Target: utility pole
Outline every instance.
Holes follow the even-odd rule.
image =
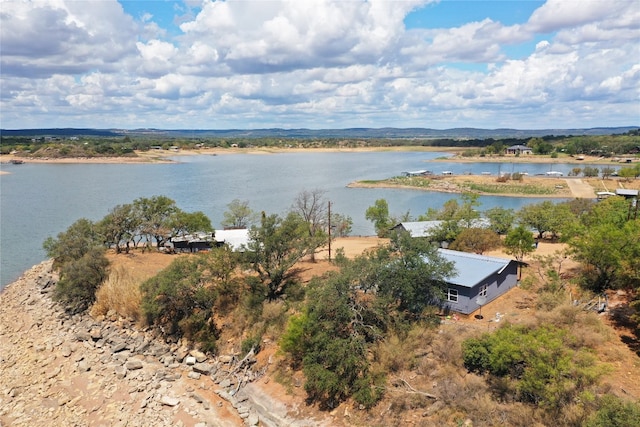
[[[328,201],[328,258],[330,262],[331,260],[331,203],[332,202]]]

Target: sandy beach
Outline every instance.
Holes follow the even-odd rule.
[[[632,163],[640,162],[640,159],[624,156],[607,158],[599,156],[583,156],[577,157],[564,154],[554,158],[549,155],[509,155],[465,156],[461,154],[469,148],[453,147],[415,146],[362,146],[358,147],[256,147],[240,148],[236,147],[226,148],[205,148],[189,150],[160,150],[136,151],[136,156],[128,157],[67,157],[63,158],[23,156],[17,155],[0,155],[0,163],[8,163],[14,160],[20,160],[31,163],[162,163],[175,162],[171,158],[183,156],[208,155],[254,154],[258,155],[302,152],[306,153],[351,152],[441,152],[448,154],[435,161],[451,161],[463,163],[485,163],[492,162],[515,163],[544,163],[587,164],[608,164],[614,166],[623,166],[630,158]]]
[[[136,151],[136,156],[104,157],[63,157],[59,158],[49,157],[37,157],[14,155],[0,155],[0,164],[9,163],[15,160],[27,163],[44,163],[79,164],[84,163],[88,164],[149,163],[171,163],[177,161],[171,158],[185,156],[208,155],[216,156],[221,155],[246,154],[260,155],[303,152],[308,153],[347,152],[389,152],[393,151],[420,152],[433,152],[450,151],[437,147],[345,147],[323,148],[271,147],[261,147],[239,148],[233,147],[231,148],[210,148],[187,150],[160,150]]]

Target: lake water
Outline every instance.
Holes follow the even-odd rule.
[[[55,236],[80,218],[99,220],[118,204],[130,203],[137,198],[163,195],[175,200],[178,206],[185,211],[203,211],[211,220],[214,228],[219,228],[228,204],[234,199],[247,200],[253,210],[281,214],[290,208],[297,195],[304,190],[324,189],[326,199],[332,201],[332,211],[351,216],[354,222],[352,235],[375,235],[372,224],[365,219],[365,210],[381,197],[388,201],[391,213],[398,216],[408,211],[415,217],[430,208],[439,208],[455,195],[414,190],[347,188],[347,184],[356,180],[382,179],[398,175],[404,171],[427,169],[437,173],[450,170],[455,174],[491,172],[526,172],[533,175],[553,170],[567,174],[574,165],[516,164],[485,163],[477,164],[432,161],[445,153],[405,152],[367,152],[349,153],[328,153],[236,154],[189,156],[181,156],[175,164],[4,164],[0,167],[9,174],[0,175],[0,288],[13,281],[25,270],[47,258],[41,243],[49,236]],[[538,202],[545,199],[496,197],[482,196],[481,211],[497,206],[518,209],[526,204]]]

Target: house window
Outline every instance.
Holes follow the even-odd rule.
[[[485,284],[480,286],[478,296],[481,297],[486,297],[487,295],[487,285]]]
[[[447,293],[447,301],[457,303],[458,301],[458,290],[454,289],[448,288]]]

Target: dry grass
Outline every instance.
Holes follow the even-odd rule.
[[[108,278],[98,290],[96,294],[96,301],[91,310],[91,315],[96,316],[103,315],[107,315],[111,312],[134,321],[138,321],[141,317],[141,312],[140,310],[141,298],[140,284],[144,278],[131,271],[122,266],[116,266],[111,271]]]

